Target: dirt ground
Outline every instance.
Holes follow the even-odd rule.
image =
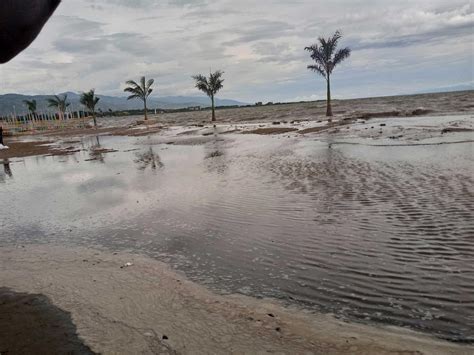
[[[290,132],[298,131],[298,129],[296,128],[282,127],[270,127],[266,128],[261,128],[254,130],[246,131],[242,133],[247,134],[254,134],[265,135],[282,134]]]
[[[61,148],[53,144],[55,142],[49,141],[28,141],[24,142],[7,140],[6,142],[10,149],[0,150],[0,160],[30,156],[41,155],[49,155],[56,156],[72,154],[77,152],[78,150],[72,146]]]
[[[344,100],[333,100],[333,112],[336,119],[346,119],[389,117],[411,117],[429,115],[465,114],[474,112],[474,91],[412,95]],[[316,101],[314,102],[306,102],[236,108],[223,108],[217,110],[217,123],[268,122],[278,121],[284,123],[289,123],[304,120],[325,120],[326,101]],[[201,123],[209,123],[210,117],[210,111],[205,110],[201,111],[182,112],[153,115],[153,119],[165,125],[183,125]]]

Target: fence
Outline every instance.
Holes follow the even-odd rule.
[[[3,132],[4,136],[9,136],[21,134],[29,134],[51,130],[55,130],[79,128],[83,128],[87,127],[90,117],[81,117],[83,118],[59,119],[41,119],[25,121],[21,121],[12,119],[6,119],[0,120],[0,124],[3,128]]]

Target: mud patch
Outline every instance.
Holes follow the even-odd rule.
[[[5,159],[25,157],[29,156],[46,155],[56,156],[67,155],[75,153],[79,151],[73,147],[61,148],[55,145],[52,145],[52,142],[48,141],[35,141],[33,142],[8,142],[9,149],[0,151],[0,159]]]
[[[320,132],[325,131],[335,126],[336,125],[332,124],[330,125],[319,127],[313,127],[301,130],[298,131],[299,134],[315,133],[319,133]]]
[[[286,127],[277,128],[273,127],[268,127],[270,128],[261,128],[249,131],[243,132],[241,133],[244,134],[252,134],[265,135],[282,134],[296,131],[299,129]]]

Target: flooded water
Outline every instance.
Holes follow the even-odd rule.
[[[237,292],[259,297],[273,297],[348,319],[391,324],[425,331],[455,341],[474,342],[474,143],[410,146],[373,145],[373,140],[357,139],[314,138],[297,136],[212,135],[178,143],[172,130],[167,136],[135,137],[104,137],[83,139],[79,146],[84,150],[72,156],[13,159],[0,168],[1,244],[51,242],[105,247],[114,250],[137,250],[170,263],[193,279],[225,292]],[[443,143],[472,140],[465,132],[447,137]],[[99,146],[116,152],[100,153]]]

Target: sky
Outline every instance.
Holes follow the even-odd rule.
[[[472,84],[474,68],[474,14],[470,0],[170,0],[64,0],[32,46],[10,62],[0,66],[0,93],[49,94],[70,91],[79,92],[95,88],[98,94],[124,96],[125,81],[145,75],[156,80],[154,97],[174,95],[196,96],[201,95],[194,87],[192,75],[220,69],[225,72],[224,90],[218,96],[250,103],[260,101],[293,101],[323,99],[325,95],[325,79],[306,69],[312,60],[304,48],[316,42],[319,36],[327,37],[339,29],[344,36],[339,46],[352,48],[352,56],[334,70],[332,81],[333,97],[346,98],[380,96],[413,93]]]

